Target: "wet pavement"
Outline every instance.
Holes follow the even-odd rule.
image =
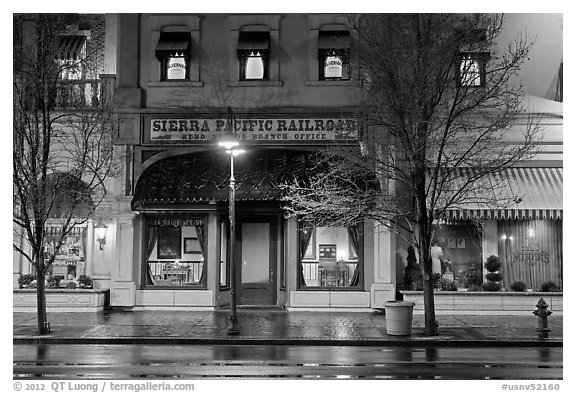
[[[225,310],[207,311],[107,311],[99,313],[47,313],[53,333],[47,336],[37,336],[37,322],[35,313],[13,313],[13,344],[51,343],[56,344],[177,344],[214,344],[333,345],[377,345],[476,346],[563,346],[563,315],[553,313],[549,318],[549,339],[538,339],[537,325],[538,319],[530,313],[526,315],[437,315],[440,335],[432,337],[424,336],[424,315],[414,314],[411,336],[391,336],[386,333],[386,318],[382,312],[322,312],[240,309],[238,313],[240,335],[236,337],[227,334],[229,312]]]
[[[13,375],[15,379],[124,379],[159,378],[168,379],[285,378],[332,379],[491,379],[563,379],[563,348],[533,347],[511,348],[431,348],[360,346],[229,345],[196,345],[192,347],[177,345],[66,345],[34,344],[14,346]]]

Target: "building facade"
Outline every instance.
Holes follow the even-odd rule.
[[[354,115],[356,89],[347,54],[353,36],[343,16],[325,14],[239,15],[217,14],[120,14],[106,16],[106,62],[111,64],[108,72],[116,75],[115,108],[121,121],[114,135],[118,151],[126,157],[122,174],[110,183],[111,194],[96,214],[108,225],[105,244],[99,248],[90,222],[84,236],[86,270],[98,288],[110,288],[110,306],[148,309],[173,307],[214,308],[230,304],[230,266],[235,263],[239,305],[283,307],[290,309],[366,309],[383,307],[402,285],[406,260],[406,244],[395,234],[380,230],[375,222],[367,220],[356,227],[300,227],[296,219],[284,217],[279,184],[307,171],[309,154],[331,144],[357,144],[359,128]],[[515,208],[501,211],[455,211],[441,227],[438,240],[455,280],[463,288],[466,272],[472,267],[481,270],[487,255],[500,255],[508,266],[504,284],[522,279],[536,288],[544,279],[562,284],[562,109],[560,104],[534,99],[547,129],[539,155],[532,161],[509,172],[510,187],[526,196]],[[216,143],[232,126],[247,152],[234,158],[236,190],[236,239],[229,239],[228,194],[231,158]],[[471,214],[486,221],[482,232],[467,222]],[[229,251],[232,240],[236,246],[236,261],[230,261]],[[15,274],[26,270],[15,254]],[[517,134],[509,133],[512,144]]]

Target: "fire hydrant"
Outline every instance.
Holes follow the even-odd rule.
[[[533,311],[534,315],[538,316],[538,327],[537,329],[539,338],[548,338],[548,334],[550,330],[548,327],[548,316],[552,314],[552,312],[547,310],[548,306],[544,299],[541,297],[536,306],[537,310]]]

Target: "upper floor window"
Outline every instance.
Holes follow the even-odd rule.
[[[486,65],[490,55],[487,51],[488,47],[487,37],[487,33],[485,29],[471,29],[467,30],[462,30],[458,31],[456,36],[461,46],[459,59],[459,63],[457,69],[457,79],[460,86],[471,87],[484,87],[486,84]]]
[[[486,84],[486,63],[489,56],[487,53],[461,53],[460,58],[460,62],[458,70],[458,80],[461,86],[474,87],[484,87]]]
[[[190,46],[191,44],[190,33],[182,32],[162,32],[156,50],[156,56],[161,63],[161,80],[167,81],[172,80],[188,80],[191,53]]]
[[[347,80],[350,78],[349,69],[349,32],[345,31],[319,31],[318,40],[319,80]]]
[[[61,71],[60,75],[62,80],[74,80],[83,79],[84,73],[82,60],[84,60],[86,56],[86,37],[81,35],[66,35],[59,38],[58,50],[56,55]]]
[[[240,32],[237,51],[239,66],[239,80],[243,81],[256,80],[269,80],[270,49],[270,36],[269,32]]]

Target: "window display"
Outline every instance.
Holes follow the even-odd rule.
[[[439,278],[455,284],[457,288],[465,288],[469,290],[477,290],[477,287],[482,284],[482,257],[481,236],[478,228],[472,224],[454,224],[452,225],[440,225],[436,234],[436,240],[433,244],[431,250],[433,265],[433,272],[439,276]],[[479,284],[477,281],[478,274],[480,278]]]
[[[51,267],[50,275],[65,280],[75,280],[81,275],[85,274],[85,260],[86,226],[76,226],[63,239],[63,243],[57,252],[53,263]],[[45,252],[48,259],[54,254],[57,244],[61,236],[61,227],[46,227],[46,231]]]
[[[146,261],[145,284],[146,288],[165,287],[205,287],[206,253],[204,239],[204,221],[200,218],[183,218],[185,219],[153,217],[147,219],[146,234]]]
[[[562,220],[503,220],[498,222],[498,254],[502,262],[503,284],[506,289],[510,289],[513,282],[524,282],[529,289],[539,291],[544,283],[552,282],[561,288],[562,284]]]
[[[300,234],[300,253],[301,257],[299,273],[300,277],[300,288],[311,288],[315,287],[335,289],[342,288],[358,287],[360,283],[362,262],[358,255],[358,250],[361,243],[358,229],[354,227],[349,228],[339,227],[318,227],[311,229],[301,229]]]

